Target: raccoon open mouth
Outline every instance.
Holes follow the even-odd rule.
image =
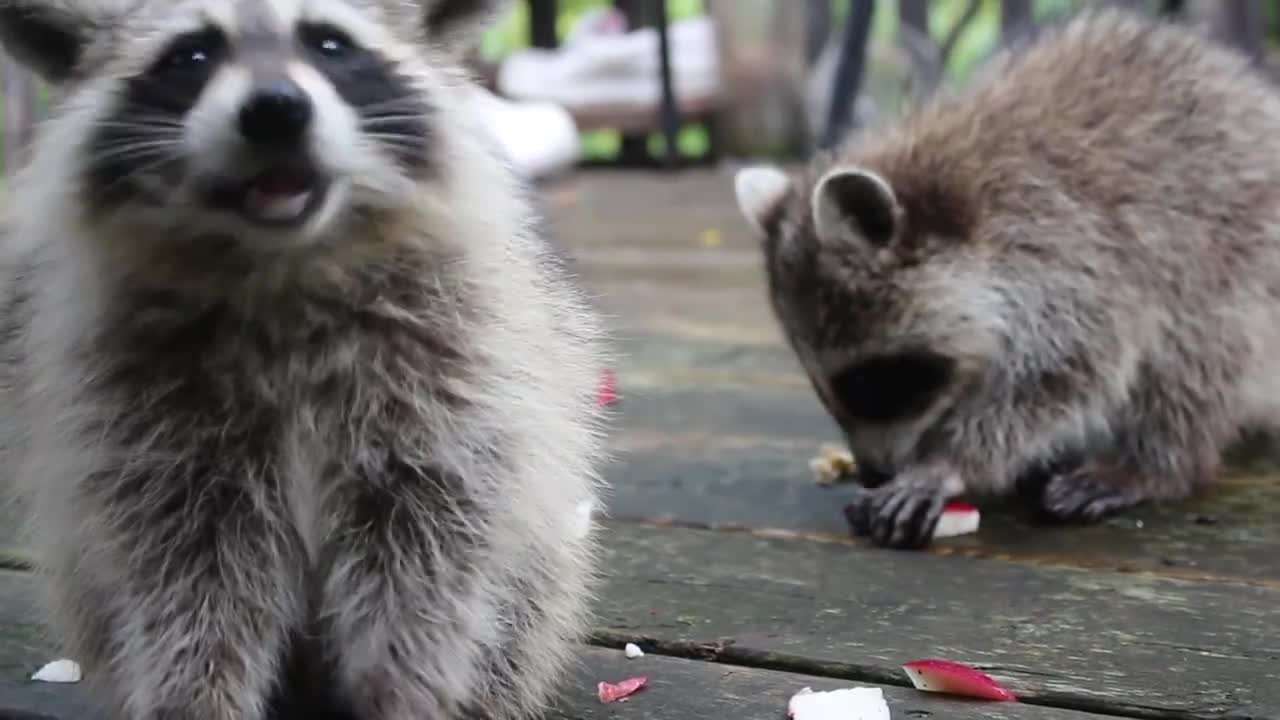
[[[238,213],[247,219],[258,224],[274,226],[290,226],[302,223],[320,207],[328,185],[317,171],[308,168],[292,166],[278,166],[267,169],[243,182],[225,185],[215,190],[212,198],[215,204]]]

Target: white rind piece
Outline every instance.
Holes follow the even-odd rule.
[[[633,643],[626,643],[624,650],[625,654],[628,659],[636,659],[644,656],[644,652],[639,647]]]
[[[873,687],[860,687],[821,692],[816,692],[807,686],[795,694],[789,701],[787,715],[792,720],[890,720],[891,715],[881,689]]]
[[[78,683],[82,678],[82,670],[77,662],[67,659],[60,659],[51,662],[42,667],[31,677],[32,681],[55,683]]]
[[[945,538],[977,533],[980,523],[980,512],[975,509],[944,511],[939,520],[933,535],[934,538]]]

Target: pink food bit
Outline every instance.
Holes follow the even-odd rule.
[[[961,663],[939,659],[922,659],[905,663],[902,667],[915,687],[923,691],[949,694],[996,701],[1016,701],[1017,697],[988,675]]]
[[[609,703],[622,700],[637,692],[648,685],[648,678],[643,676],[627,678],[617,683],[599,682],[597,688],[601,703]]]
[[[614,405],[618,400],[615,375],[612,370],[606,369],[602,374],[597,389],[597,402],[602,407],[608,407]]]
[[[969,534],[977,532],[980,522],[980,513],[976,507],[963,501],[951,501],[945,505],[934,532],[933,537],[939,539]]]

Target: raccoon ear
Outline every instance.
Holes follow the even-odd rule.
[[[49,0],[0,0],[0,43],[11,56],[49,82],[58,83],[70,78],[81,59],[87,42],[84,19],[71,12],[74,3],[56,3]]]
[[[781,211],[783,202],[793,188],[793,183],[789,176],[779,169],[771,166],[757,166],[740,169],[735,176],[734,183],[736,199],[741,212],[754,231],[763,236],[767,235],[772,225]]]
[[[469,43],[473,42],[488,25],[511,8],[514,0],[419,0],[425,10],[424,23],[428,39],[453,52],[465,52]]]
[[[815,230],[820,238],[859,237],[877,246],[886,245],[893,239],[901,212],[894,193],[888,182],[876,173],[859,168],[841,167],[829,171],[817,182],[812,197],[812,208]]]

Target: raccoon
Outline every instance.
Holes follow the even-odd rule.
[[[5,453],[46,581],[51,625],[84,667],[101,717],[134,720],[526,718],[545,709],[583,626],[596,549],[578,509],[601,499],[606,420],[593,395],[609,344],[597,314],[536,229],[527,196],[465,110],[462,52],[506,2],[492,0],[7,0],[0,5],[0,41],[56,89],[56,100],[21,174],[10,186],[2,254],[5,298]]]
[[[1078,14],[1019,51],[996,58],[969,88],[934,99],[895,123],[868,129],[793,175],[765,165],[740,170],[735,181],[738,204],[762,243],[770,305],[813,386],[865,470],[857,497],[847,511],[853,531],[881,546],[916,549],[928,543],[946,500],[959,495],[990,499],[1029,496],[1051,521],[1088,523],[1150,500],[1183,498],[1211,483],[1224,447],[1244,429],[1274,427],[1280,400],[1280,99],[1246,59],[1192,32],[1115,9]]]

